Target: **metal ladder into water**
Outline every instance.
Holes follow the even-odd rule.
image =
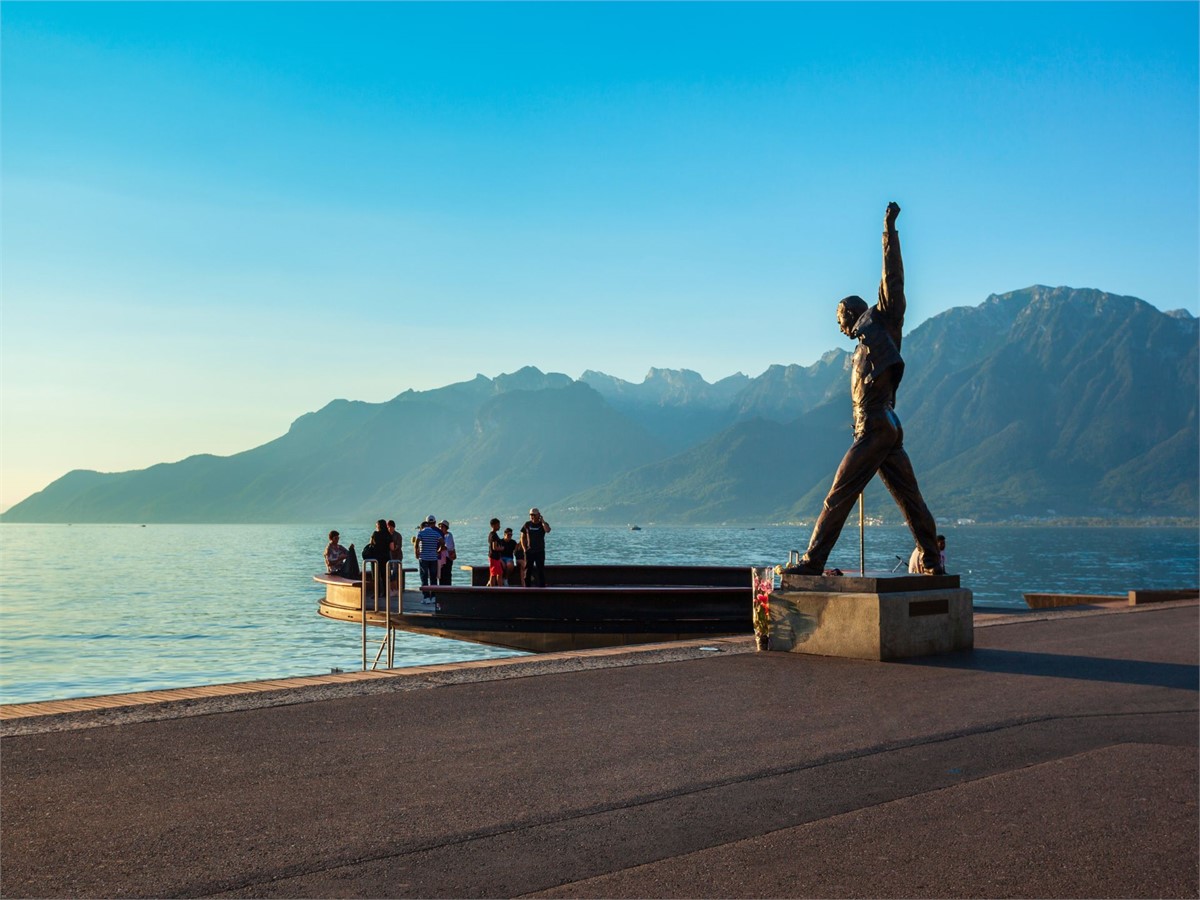
[[[364,559],[360,592],[360,610],[362,626],[362,671],[377,669],[385,649],[387,650],[386,669],[394,668],[395,635],[396,631],[391,622],[390,584],[392,572],[396,571],[398,588],[396,613],[403,613],[404,571],[402,560],[386,560],[383,567],[386,576],[382,579],[376,577],[379,568],[378,561]],[[372,588],[371,611],[384,613],[384,635],[380,642],[373,662],[368,668],[368,649],[369,643],[367,635],[368,591],[368,571]]]

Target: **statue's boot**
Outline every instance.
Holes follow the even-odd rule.
[[[824,565],[813,561],[804,556],[797,565],[782,569],[782,574],[787,575],[822,575],[824,571]]]

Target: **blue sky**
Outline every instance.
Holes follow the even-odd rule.
[[[1,509],[76,467],[118,472],[203,452],[230,454],[279,436],[295,418],[339,396],[370,401],[531,364],[576,377],[589,368],[638,381],[650,366],[694,368],[711,381],[739,371],[756,376],[772,363],[808,363],[846,341],[837,334],[832,305],[846,293],[872,294],[878,278],[880,217],[888,199],[900,202],[912,326],[941,311],[1035,283],[1092,287],[1198,312],[1197,3],[584,4],[4,3],[0,18],[3,311]]]

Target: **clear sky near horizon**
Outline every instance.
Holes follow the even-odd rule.
[[[845,341],[834,325],[835,300],[851,292],[871,297],[878,281],[881,216],[889,199],[900,203],[912,327],[941,311],[1040,282],[1139,296],[1162,309],[1199,310],[1197,3],[483,3],[4,3],[0,16],[2,267],[0,510],[75,468],[122,471],[202,453],[233,454],[281,435],[295,418],[340,397],[370,401],[531,365],[577,377],[590,368],[638,382],[650,366],[695,369],[710,381],[776,364],[808,364]]]

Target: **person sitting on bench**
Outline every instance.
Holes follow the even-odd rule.
[[[348,578],[360,578],[360,571],[353,543],[348,550],[339,544],[340,533],[333,529],[329,534],[329,543],[324,553],[327,573]]]

